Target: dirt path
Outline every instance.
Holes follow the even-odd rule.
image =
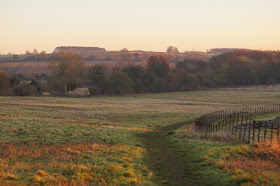
[[[184,123],[180,123],[161,128],[159,133],[149,133],[139,134],[138,136],[144,145],[147,150],[147,155],[146,160],[149,167],[154,173],[154,180],[156,184],[179,185],[219,185],[226,185],[225,183],[218,180],[212,179],[211,175],[207,175],[204,170],[206,169],[200,163],[200,157],[196,156],[194,151],[198,151],[191,145],[181,145],[175,141],[170,140],[170,136],[166,135],[169,131],[173,131],[185,125],[191,124],[192,120]]]

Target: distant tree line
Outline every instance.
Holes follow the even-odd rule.
[[[35,49],[31,52],[28,51],[28,50],[25,52],[26,56],[24,59],[26,61],[47,61],[49,59],[49,55],[45,52],[47,51],[44,51],[38,52],[37,49]]]
[[[149,58],[146,66],[126,66],[121,69],[110,69],[103,65],[97,65],[89,69],[88,84],[93,94],[113,94],[136,93],[149,93],[175,91],[184,91],[208,88],[253,85],[259,85],[276,84],[280,83],[280,52],[270,52],[242,50],[238,51],[230,52],[211,58],[209,62],[207,62],[200,60],[192,60],[188,59],[178,63],[174,68],[169,63],[167,59],[161,56],[152,56]]]
[[[171,65],[166,57],[162,56],[150,56],[147,62],[140,65],[119,64],[115,66],[98,64],[87,68],[85,61],[78,54],[62,52],[57,54],[50,59],[50,69],[54,75],[48,78],[48,82],[46,90],[50,91],[54,94],[63,95],[68,91],[80,87],[88,87],[92,95],[119,95],[133,93],[150,93],[194,90],[207,88],[254,85],[280,84],[280,52],[243,50],[240,50],[232,52],[226,53],[211,58],[208,62],[200,60],[187,59],[179,63],[175,66]],[[11,91],[11,89],[15,90],[14,85],[9,77],[1,72],[0,85],[0,94],[4,95]],[[37,93],[39,85],[36,85]]]

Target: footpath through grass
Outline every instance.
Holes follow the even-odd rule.
[[[229,174],[223,172],[217,169],[214,169],[204,164],[202,157],[207,154],[209,150],[214,146],[220,146],[213,143],[204,143],[196,141],[191,140],[187,140],[181,137],[181,135],[173,131],[175,131],[183,126],[191,124],[194,120],[189,120],[188,122],[184,122],[173,125],[168,126],[161,128],[162,132],[158,133],[144,133],[138,135],[144,144],[143,148],[147,149],[146,162],[150,168],[155,174],[152,180],[157,184],[180,185],[231,185],[231,180]]]

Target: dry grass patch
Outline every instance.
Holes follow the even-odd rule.
[[[94,143],[80,144],[56,145],[51,146],[43,145],[19,145],[7,143],[7,144],[0,144],[0,184],[14,184],[18,185],[25,184],[40,184],[55,185],[60,184],[64,185],[97,184],[116,184],[149,183],[150,176],[149,170],[140,163],[145,150],[144,148],[124,145],[107,145]]]
[[[254,144],[252,145],[245,145],[231,146],[227,146],[221,149],[214,149],[204,158],[206,161],[214,163],[214,166],[227,172],[231,175],[233,180],[240,184],[266,185],[280,185],[280,149],[279,145],[275,144],[271,145],[267,144]],[[213,160],[217,158],[217,157],[221,157],[217,160]]]

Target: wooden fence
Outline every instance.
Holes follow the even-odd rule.
[[[275,141],[279,142],[280,118],[276,121],[271,120],[267,121],[260,121],[252,120],[252,118],[259,116],[257,115],[262,115],[267,113],[280,112],[280,105],[273,105],[275,106],[263,107],[245,108],[241,109],[225,110],[214,112],[203,116],[195,121],[195,130],[199,132],[208,133],[212,133],[222,131],[230,133],[238,138],[244,143],[267,142],[273,143]]]

